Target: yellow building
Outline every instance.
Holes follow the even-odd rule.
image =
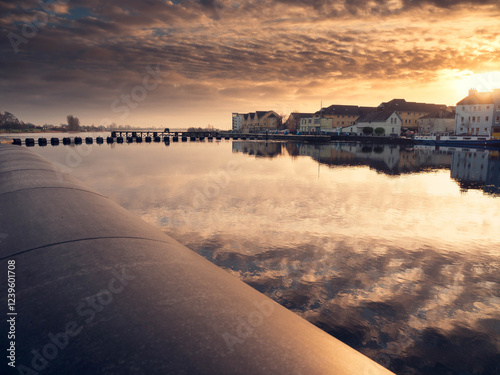
[[[333,119],[329,118],[321,117],[309,117],[307,118],[305,117],[300,119],[300,123],[299,128],[300,132],[304,134],[320,134],[321,131],[328,130],[332,131],[333,127]]]
[[[353,105],[335,105],[335,104],[328,107],[323,108],[319,111],[314,114],[315,117],[327,118],[332,119],[332,127],[335,128],[353,125],[360,116],[378,109],[375,107],[361,107]]]
[[[241,124],[241,131],[244,133],[252,133],[269,131],[273,131],[277,129],[281,125],[282,121],[282,117],[273,111],[258,111],[249,113],[242,114],[243,118]]]
[[[430,104],[426,103],[408,102],[404,99],[394,99],[388,102],[381,103],[378,108],[380,110],[386,110],[395,111],[402,118],[402,128],[406,128],[410,130],[418,131],[419,121],[424,116],[441,111],[446,111],[448,107],[445,105]]]

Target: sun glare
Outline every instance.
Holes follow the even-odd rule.
[[[455,77],[456,77],[455,85],[456,89],[465,95],[467,95],[469,89],[474,88],[481,92],[487,92],[496,89],[500,89],[500,71],[494,71],[483,73],[475,73],[466,70],[466,71],[457,72]]]

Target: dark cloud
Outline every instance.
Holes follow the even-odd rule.
[[[164,95],[172,94],[174,89],[187,96],[190,89],[195,97],[201,97],[192,79],[219,87],[224,82],[220,94],[226,97],[229,91],[245,97],[245,85],[251,95],[260,86],[260,92],[277,97],[293,91],[307,93],[302,87],[311,81],[399,79],[420,80],[433,78],[439,69],[463,70],[497,61],[500,56],[498,49],[487,46],[495,41],[500,31],[485,27],[478,27],[481,40],[467,42],[460,38],[461,29],[447,31],[453,37],[438,41],[430,24],[424,22],[430,17],[446,19],[461,18],[459,8],[468,4],[464,1],[406,1],[402,3],[388,0],[366,1],[315,0],[310,2],[277,0],[271,2],[256,0],[239,3],[228,0],[190,0],[175,2],[152,0],[139,3],[131,0],[115,2],[73,0],[64,6],[52,2],[43,7],[36,0],[21,0],[14,5],[0,0],[0,6],[3,16],[0,20],[0,50],[5,100],[14,91],[26,90],[25,100],[29,100],[32,86],[47,82],[40,95],[50,98],[67,91],[68,86],[77,86],[91,98],[109,102],[116,94],[104,95],[138,83],[147,65],[161,64],[165,71],[174,72],[180,82],[165,82]],[[482,0],[474,8],[475,12],[496,2]],[[474,55],[464,51],[463,42],[476,49]],[[281,88],[274,91],[262,88],[280,82]],[[103,97],[95,98],[96,88],[102,89]],[[45,20],[39,14],[45,14],[47,22],[31,24],[36,20]],[[405,17],[413,17],[420,22],[405,22]],[[382,23],[384,19],[392,21],[396,26]],[[434,8],[425,14],[424,5]],[[455,15],[442,9],[456,10]],[[475,33],[469,30],[467,36]]]

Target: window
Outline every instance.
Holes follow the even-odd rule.
[[[478,111],[481,111],[482,109],[482,107],[480,106],[478,106]]]
[[[478,116],[477,121],[479,124],[481,122],[481,118],[482,117]]]
[[[490,108],[489,104],[487,107],[486,105],[486,109],[489,110]]]
[[[489,120],[489,116],[486,116],[485,119],[486,122],[490,121]]]
[[[472,122],[475,123],[476,122],[476,118],[474,115],[472,118]]]
[[[500,122],[500,116],[498,116],[497,115],[496,120],[497,123]]]
[[[464,117],[461,117],[461,124],[464,124]]]

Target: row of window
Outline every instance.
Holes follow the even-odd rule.
[[[471,110],[474,111],[481,111],[483,110],[483,106],[479,106],[481,105],[477,106],[471,106]],[[487,110],[491,109],[490,108],[490,105],[488,105],[484,108]],[[462,111],[466,111],[466,110],[465,106],[462,106]]]
[[[476,116],[469,116],[468,121],[474,123],[480,123],[481,121],[481,116],[478,116],[476,119]],[[490,121],[489,120],[489,116],[486,116],[485,119],[486,122]],[[461,122],[463,125],[464,121],[464,117],[461,117]]]
[[[469,133],[472,134],[479,134],[480,132],[480,128],[478,127],[476,128],[470,128]],[[488,128],[485,127],[484,129],[484,133],[488,133]],[[464,129],[462,126],[460,129],[461,133],[462,131],[463,133]]]
[[[468,121],[471,123],[480,123],[481,121],[481,116],[469,116]],[[498,123],[500,122],[500,116],[496,116],[495,122]],[[461,117],[461,124],[464,124],[465,118],[463,117]],[[489,116],[486,116],[485,118],[485,122],[489,122]]]
[[[471,128],[471,133],[474,134],[478,134],[480,133],[480,129],[479,127],[477,128]],[[487,128],[484,128],[484,132],[488,132]]]
[[[418,114],[415,112],[411,113],[413,112],[407,112],[407,115],[410,116],[417,116],[417,115],[421,117],[425,114],[422,113],[418,113]],[[404,113],[402,112],[397,112],[398,115],[404,115]]]
[[[482,111],[483,109],[488,110],[490,110],[491,106],[489,105],[483,106],[480,105],[476,106],[470,106],[470,111]],[[496,108],[497,111],[500,110],[500,104],[498,104],[497,103]],[[462,111],[466,112],[466,107],[464,106],[462,106]]]

